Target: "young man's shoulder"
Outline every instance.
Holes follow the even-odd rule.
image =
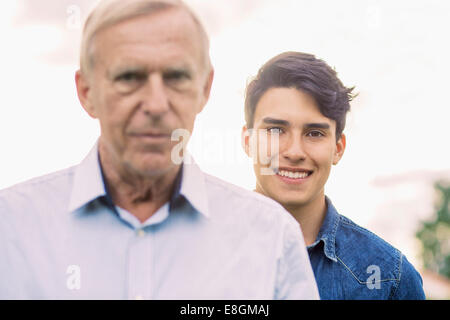
[[[386,241],[374,233],[356,223],[347,217],[339,214],[339,227],[337,233],[336,240],[343,252],[350,247],[349,246],[357,250],[366,251],[369,255],[382,256],[391,261],[400,259],[401,252]]]
[[[339,262],[361,283],[367,283],[368,280],[383,283],[393,283],[390,299],[396,299],[401,298],[408,299],[420,299],[424,298],[422,286],[422,280],[420,275],[411,263],[410,263],[402,252],[374,233],[363,227],[357,224],[345,216],[339,215],[339,226],[336,236],[336,255]]]

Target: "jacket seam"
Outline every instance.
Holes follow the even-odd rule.
[[[358,278],[346,264],[337,256],[336,256],[338,260],[352,275],[357,281],[360,284],[367,284],[372,283],[370,284],[377,283],[386,282],[390,281],[394,281],[398,282],[400,279],[395,279],[390,278],[386,279],[371,281],[364,281],[364,282],[359,279]]]
[[[397,292],[398,288],[399,288],[402,274],[402,270],[403,256],[400,252],[398,252],[399,256],[400,256],[398,265],[398,279],[395,284],[394,288],[392,288],[391,293],[388,299],[390,300],[394,297]]]
[[[344,217],[343,219],[341,219],[343,224],[344,223],[347,226],[356,230],[358,230],[368,235],[373,236],[377,236],[374,233],[362,227],[357,225],[352,222],[347,221]]]

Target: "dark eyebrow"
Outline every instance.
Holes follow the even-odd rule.
[[[180,76],[184,76],[188,78],[191,78],[192,73],[190,69],[185,67],[180,67],[178,68],[167,68],[167,69],[163,71],[163,75],[166,76],[173,76],[175,75]]]
[[[137,66],[133,66],[129,65],[131,66],[122,66],[108,71],[108,74],[109,78],[113,79],[117,77],[126,73],[136,73],[141,74],[146,72],[147,71],[145,67]]]
[[[280,125],[284,126],[288,126],[290,125],[289,121],[278,119],[267,117],[263,119],[263,123],[267,124]]]
[[[304,129],[330,129],[330,125],[327,123],[309,123],[304,125]]]
[[[172,66],[165,69],[164,68],[164,72],[191,72],[191,68],[189,66],[185,65],[181,65],[179,66]]]

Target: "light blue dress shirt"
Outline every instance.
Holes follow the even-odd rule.
[[[77,166],[25,182],[7,189],[0,191],[0,299],[318,299],[318,292],[300,228],[296,221],[276,202],[259,194],[239,188],[202,172],[194,162],[185,160],[179,175],[177,187],[172,199],[143,223],[127,211],[113,205],[106,193],[96,145],[87,157]]]

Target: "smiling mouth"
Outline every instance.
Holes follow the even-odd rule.
[[[280,169],[275,172],[276,174],[277,175],[283,178],[291,179],[296,180],[300,180],[305,179],[312,175],[314,171],[300,169],[298,170],[292,170]]]

